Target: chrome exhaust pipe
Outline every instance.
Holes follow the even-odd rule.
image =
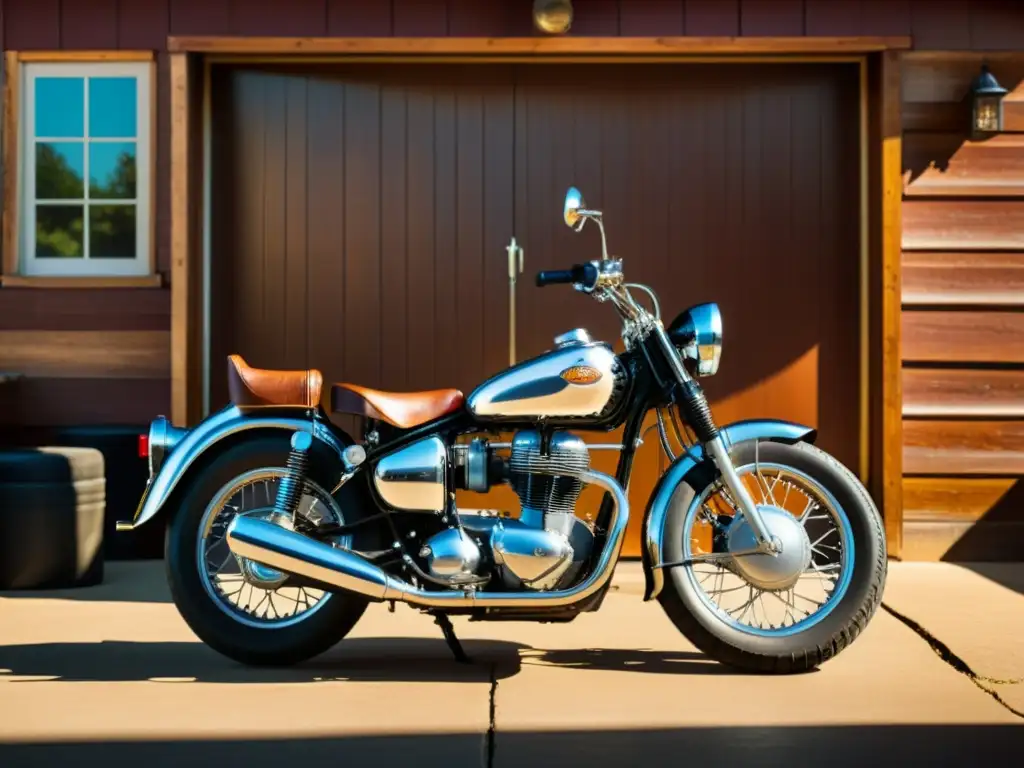
[[[320,542],[261,519],[236,516],[228,527],[226,536],[230,550],[235,554],[287,573],[301,576],[378,601],[394,600],[420,607],[440,608],[465,607],[539,608],[568,606],[583,600],[601,589],[611,577],[620,552],[629,515],[628,500],[622,488],[612,476],[595,471],[580,473],[580,481],[602,487],[613,496],[613,508],[608,537],[596,568],[582,583],[570,589],[546,592],[498,592],[476,591],[463,588],[446,591],[425,591],[389,574],[355,553]]]

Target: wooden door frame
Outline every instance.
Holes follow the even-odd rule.
[[[192,425],[202,418],[206,361],[204,287],[208,245],[204,224],[209,168],[203,133],[209,107],[209,68],[216,63],[428,62],[509,63],[856,63],[860,74],[860,386],[860,474],[884,513],[890,555],[898,557],[902,547],[902,409],[900,331],[901,195],[900,52],[912,47],[909,37],[608,38],[576,37],[485,38],[331,38],[171,37],[167,39],[171,62],[171,288],[172,422]]]

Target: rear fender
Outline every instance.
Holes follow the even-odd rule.
[[[706,460],[704,450],[697,444],[675,460],[658,482],[648,503],[642,523],[642,556],[646,583],[644,600],[651,600],[659,595],[664,583],[663,571],[660,567],[664,562],[664,528],[671,501],[678,485],[685,481],[689,474]],[[814,443],[818,434],[814,428],[784,421],[767,419],[739,421],[721,428],[720,432],[728,449],[736,444],[752,440],[762,440],[793,444],[799,442]]]
[[[189,431],[177,442],[163,461],[156,475],[151,477],[141,498],[130,528],[137,528],[154,518],[158,514],[182,479],[200,458],[225,441],[249,430],[313,431],[314,438],[326,444],[344,461],[343,453],[346,447],[322,421],[310,419],[307,411],[299,409],[261,409],[257,412],[245,412],[234,406],[230,406],[204,420]],[[130,526],[118,526],[124,529]]]

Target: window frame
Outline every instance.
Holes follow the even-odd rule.
[[[18,273],[31,278],[109,278],[146,276],[152,273],[153,235],[153,135],[152,106],[154,95],[152,88],[152,61],[31,61],[21,64],[20,84],[24,100],[19,127],[20,138],[18,155],[18,222],[21,235],[18,242]],[[71,259],[35,257],[36,194],[34,166],[36,141],[61,140],[56,137],[37,137],[35,130],[35,80],[49,76],[80,77],[85,83],[82,144],[84,170],[82,207],[87,221],[89,204],[86,192],[89,184],[88,154],[91,141],[88,135],[88,78],[93,77],[130,77],[136,81],[136,130],[134,140],[136,147],[136,255],[132,258],[87,258],[88,240],[83,238],[84,256]],[[69,138],[65,141],[76,142],[80,139]]]

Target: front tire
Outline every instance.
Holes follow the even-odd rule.
[[[166,539],[166,568],[173,600],[186,623],[201,640],[219,653],[244,664],[256,666],[285,666],[298,663],[318,655],[342,640],[358,622],[369,602],[363,597],[346,592],[328,593],[303,618],[294,622],[261,625],[220,606],[200,570],[199,547],[210,502],[237,478],[260,468],[284,468],[289,451],[288,435],[272,435],[242,442],[230,447],[189,478],[178,500]],[[347,503],[342,509],[346,523],[355,522],[365,511]]]
[[[827,599],[820,610],[829,609],[815,621],[806,620],[806,629],[795,621],[790,627],[781,626],[778,631],[765,631],[763,627],[742,628],[731,613],[716,606],[703,594],[692,564],[666,569],[664,586],[658,598],[669,619],[697,648],[718,661],[746,671],[762,673],[796,673],[811,670],[849,646],[866,627],[881,601],[887,570],[887,554],[881,517],[863,486],[850,471],[830,455],[806,443],[789,444],[750,441],[734,446],[730,454],[737,469],[755,465],[791,468],[795,475],[812,479],[849,527],[846,536],[852,562],[840,586],[838,578],[832,605]],[[691,525],[716,481],[703,465],[696,468],[676,487],[665,523],[665,561],[674,562],[693,557]],[[731,572],[730,578],[742,578]]]

